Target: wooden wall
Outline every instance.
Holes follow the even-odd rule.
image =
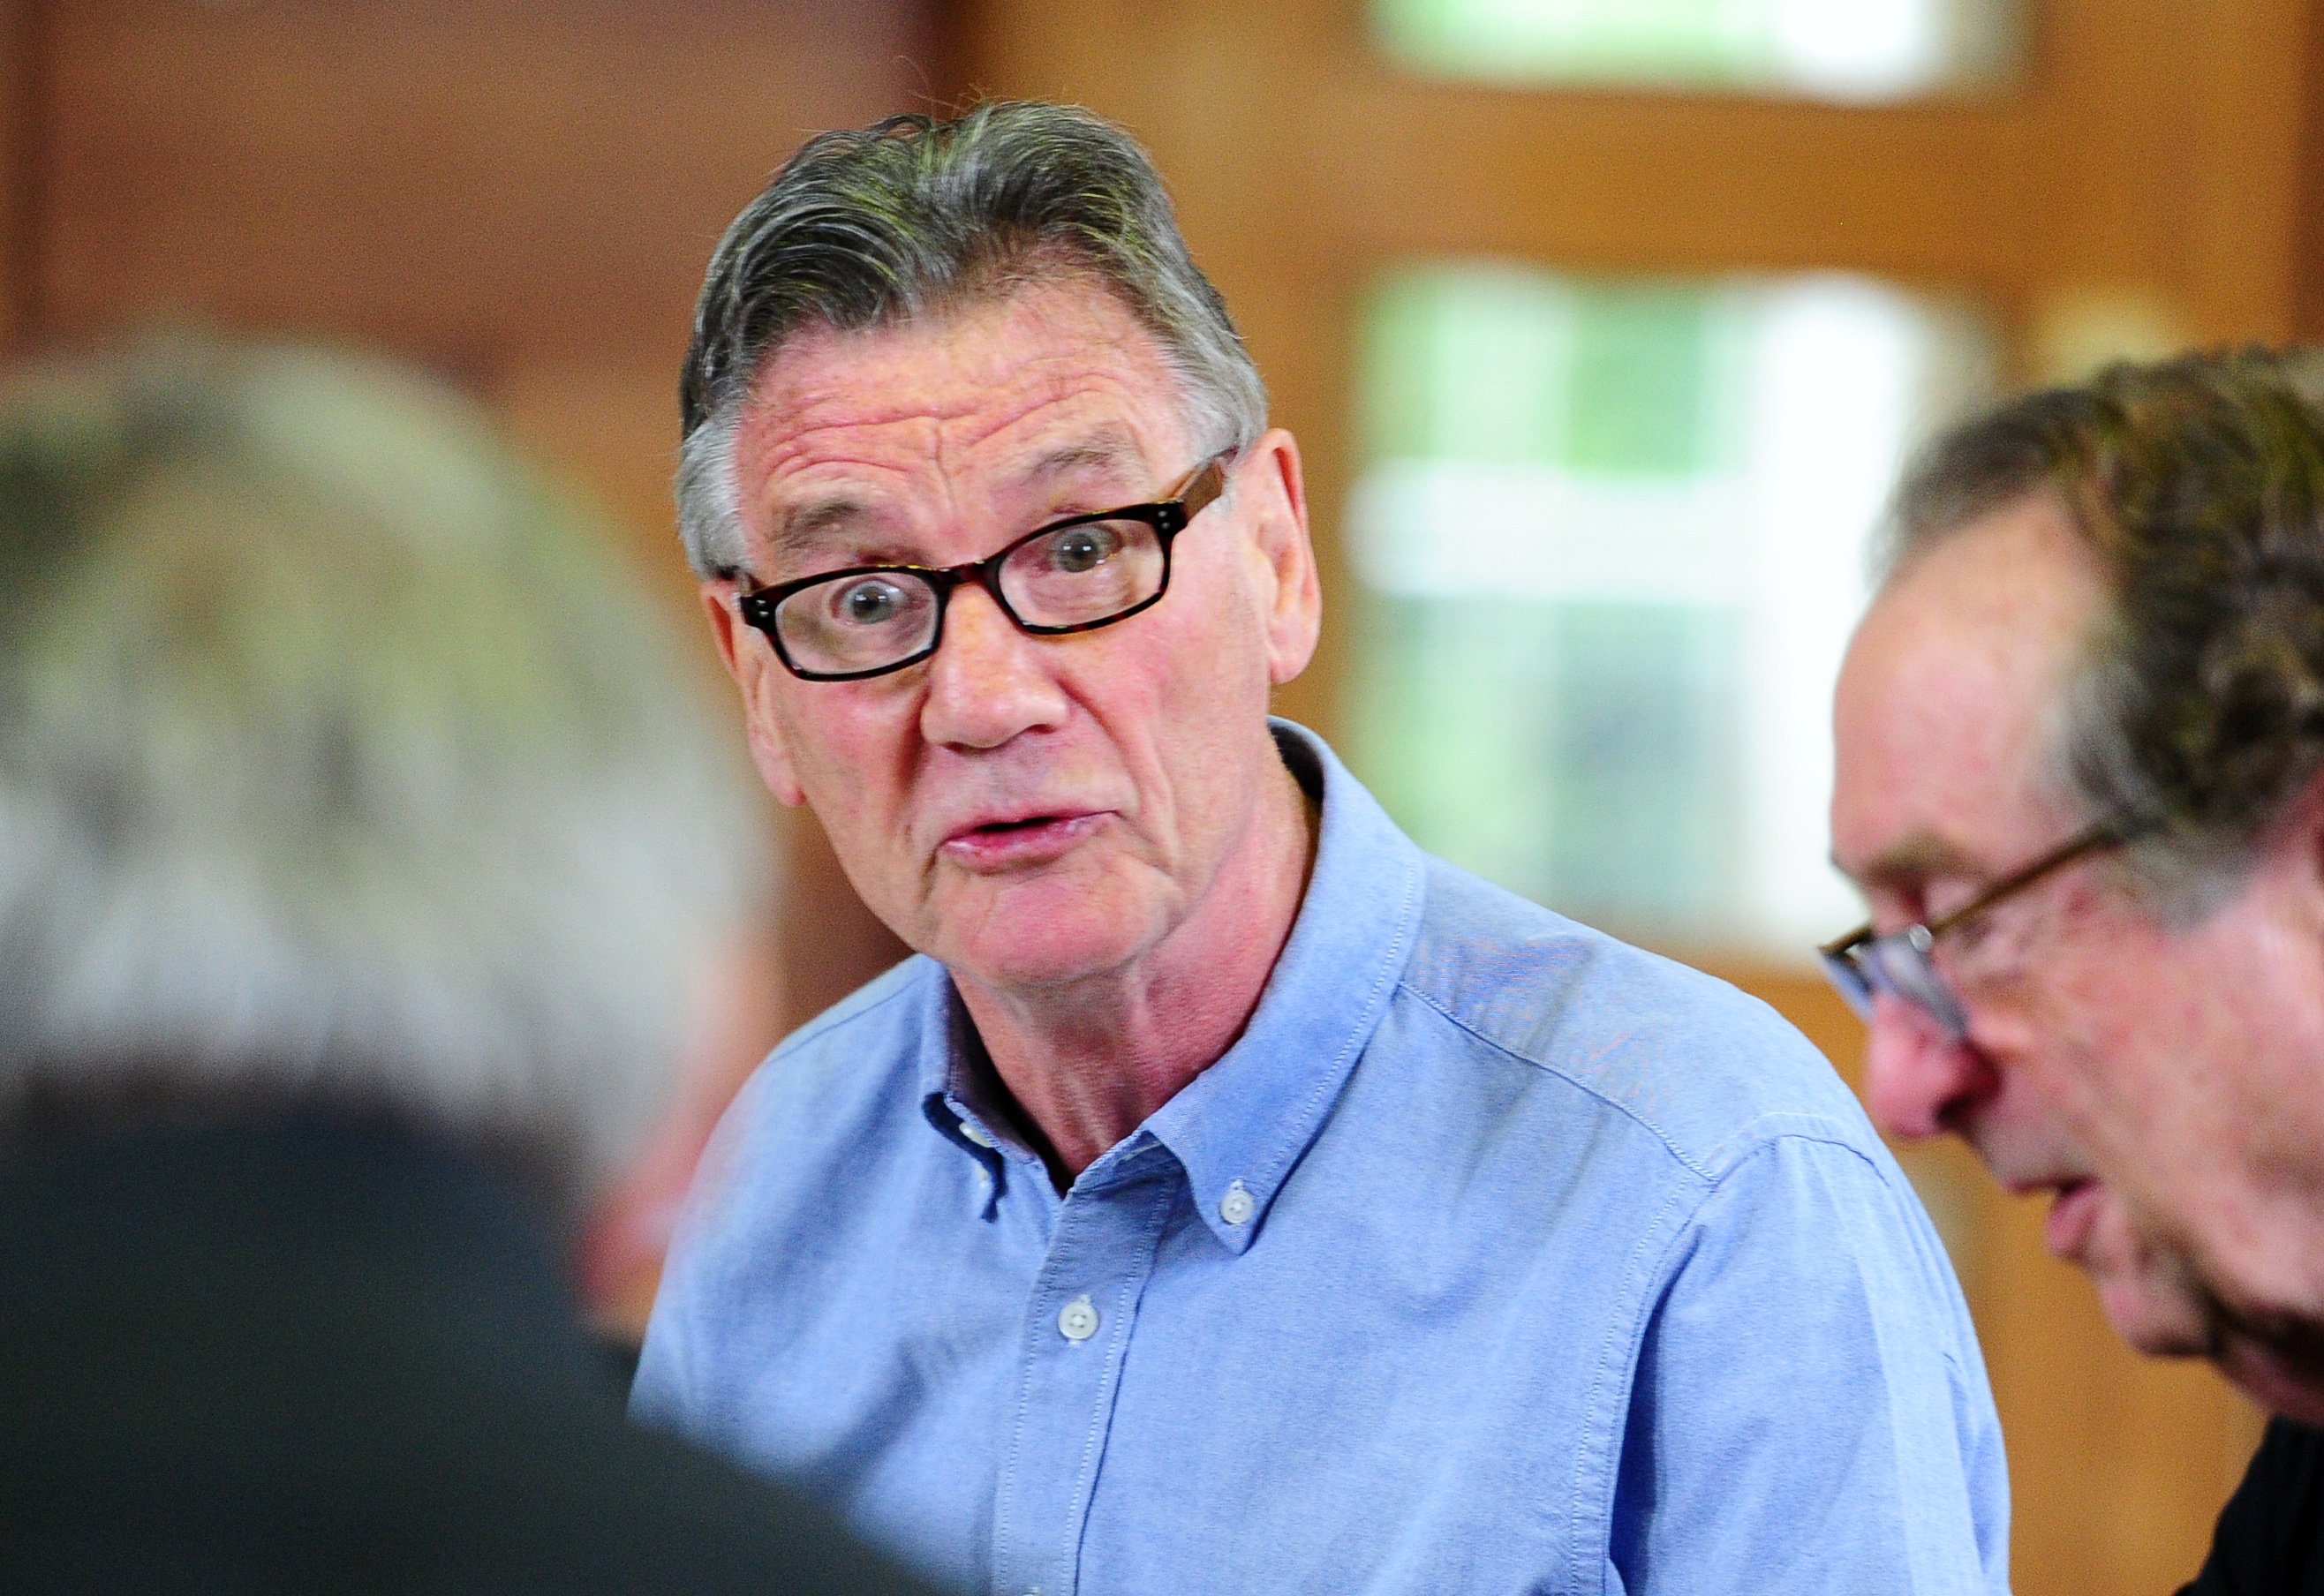
[[[704,263],[723,226],[808,133],[924,104],[943,67],[935,0],[6,0],[0,18],[0,333],[14,349],[105,338],[161,321],[368,346],[412,359],[470,388],[604,504],[635,537],[642,578],[694,615],[667,491],[676,445],[676,376]],[[792,1016],[810,1014],[898,950],[847,892],[813,827],[781,821],[795,853],[793,913],[784,929]]]

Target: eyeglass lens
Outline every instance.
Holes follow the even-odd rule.
[[[1845,952],[1826,954],[1823,960],[1834,984],[1861,1017],[1869,1022],[1875,993],[1885,991],[1922,1010],[1950,1040],[1960,1040],[1969,1030],[1965,1014],[1935,962],[1932,951],[1909,931],[1898,931],[1869,940]]]

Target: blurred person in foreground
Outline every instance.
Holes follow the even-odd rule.
[[[22,375],[0,392],[0,1584],[13,1591],[906,1591],[814,1510],[669,1439],[629,1427],[562,1279],[570,1225],[651,1121],[701,961],[746,907],[751,819],[696,711],[666,628],[598,541],[456,400],[383,370],[315,354],[196,347]]]
[[[2086,385],[2033,393],[1966,424],[1935,444],[1901,487],[1885,580],[1849,651],[1836,701],[1835,857],[1867,892],[1870,924],[1825,950],[1837,979],[1868,1014],[1868,1097],[1877,1122],[1898,1136],[1960,1135],[2012,1192],[2049,1194],[2048,1246],[2091,1273],[2109,1320],[2142,1353],[2205,1357],[2279,1416],[2221,1525],[2197,1591],[2324,1591],[2324,1438],[2306,1426],[2324,1422],[2324,368],[2311,356],[2247,352],[2111,369]]]
[[[1419,852],[1312,732],[1268,716],[1268,693],[1306,665],[1321,618],[1296,443],[1266,425],[1264,390],[1215,291],[1189,259],[1156,172],[1122,132],[1083,111],[1017,103],[813,140],[733,226],[712,263],[686,377],[681,520],[761,771],[783,801],[811,805],[864,900],[919,954],[806,1027],[752,1080],[724,1123],[648,1332],[637,1403],[832,1500],[858,1527],[968,1588],[996,1592],[1532,1591],[1967,1592],[2005,1584],[2006,1495],[1998,1436],[1970,1325],[1932,1231],[1855,1103],[1820,1056],[1761,1004],[1494,889]],[[1507,624],[1488,592],[1474,623]]]

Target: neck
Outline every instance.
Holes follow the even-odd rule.
[[[1067,986],[1030,992],[1003,989],[955,974],[955,986],[1000,1078],[1062,1189],[1229,1050],[1246,1027],[1295,922],[1314,863],[1320,817],[1287,769],[1274,768],[1248,832],[1196,910],[1134,963]]]

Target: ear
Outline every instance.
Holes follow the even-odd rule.
[[[1237,491],[1251,496],[1245,512],[1268,578],[1260,595],[1265,612],[1268,665],[1271,684],[1279,686],[1296,677],[1310,662],[1317,644],[1321,620],[1320,586],[1311,538],[1298,447],[1291,433],[1277,427],[1265,434],[1236,465]]]
[[[732,578],[712,578],[700,583],[701,599],[723,665],[740,690],[744,708],[746,734],[751,755],[770,793],[786,806],[798,806],[804,798],[780,723],[777,696],[787,674],[769,642],[742,619],[735,601],[741,587]]]

